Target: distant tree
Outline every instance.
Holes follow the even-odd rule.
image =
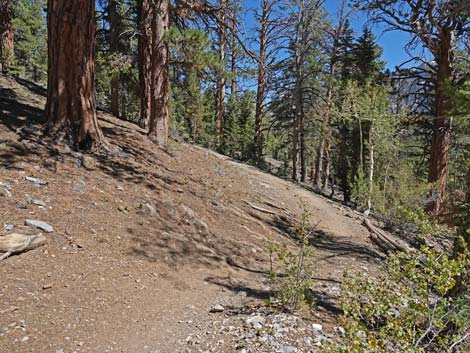
[[[273,59],[276,55],[276,42],[278,38],[278,32],[280,29],[280,25],[275,17],[275,10],[278,0],[261,0],[260,12],[256,15],[259,27],[257,30],[258,40],[258,52],[256,57],[257,65],[257,90],[255,116],[255,132],[254,137],[255,159],[257,164],[261,164],[263,160],[263,148],[264,142],[263,131],[263,127],[265,111],[265,103],[267,92],[267,81],[270,67]]]
[[[219,5],[221,12],[220,21],[224,24],[218,27],[218,49],[219,59],[221,64],[217,73],[217,90],[216,131],[217,143],[220,147],[221,143],[222,145],[224,124],[225,108],[226,80],[225,63],[226,65],[227,36],[226,14],[228,10],[228,4],[226,0],[220,0]]]
[[[0,0],[0,65],[2,73],[7,73],[11,65],[14,54],[14,36],[12,23],[13,9],[13,1],[9,0]]]
[[[20,0],[15,2],[14,7],[13,27],[15,35],[15,58],[12,70],[21,75],[36,82],[44,82],[47,78],[47,20],[44,12],[45,0]]]
[[[368,11],[375,21],[386,24],[392,30],[404,31],[412,36],[408,46],[415,47],[422,44],[431,54],[435,64],[433,81],[434,93],[434,117],[435,117],[431,147],[430,164],[428,178],[430,182],[438,184],[438,196],[431,206],[433,213],[437,214],[441,211],[446,192],[452,124],[450,100],[448,93],[448,85],[455,80],[455,52],[458,41],[462,36],[470,32],[470,11],[465,1],[443,0],[436,1],[432,0],[363,0],[355,2],[359,6]]]
[[[82,149],[95,150],[101,147],[103,142],[103,135],[98,124],[94,91],[94,66],[95,26],[95,0],[72,0],[68,1],[54,0],[49,0],[47,9],[48,13],[48,91],[46,107],[46,113],[48,120],[48,132],[55,139],[61,141],[65,140],[76,149]]]

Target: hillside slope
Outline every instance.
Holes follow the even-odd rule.
[[[336,299],[344,269],[372,270],[380,257],[368,239],[368,234],[354,213],[291,183],[198,147],[173,143],[165,151],[148,142],[142,130],[105,114],[100,114],[100,122],[113,151],[107,155],[89,156],[56,147],[41,139],[43,97],[40,88],[0,76],[0,221],[7,226],[1,234],[12,232],[34,234],[39,231],[24,225],[26,219],[41,220],[53,226],[54,232],[45,234],[48,240],[47,246],[0,261],[0,353],[27,352],[200,352],[274,351],[285,344],[296,345],[291,336],[280,334],[276,342],[250,344],[256,335],[247,334],[246,319],[255,313],[269,289],[265,273],[268,267],[266,248],[269,241],[287,242],[295,246],[288,236],[294,221],[302,213],[300,202],[312,212],[314,224],[318,223],[313,240],[316,249],[317,277],[315,291],[318,307],[311,321],[323,324],[331,333],[338,314]],[[310,331],[300,330],[305,351],[316,349],[307,339]],[[28,175],[49,182],[41,186],[27,180]],[[218,303],[225,308],[223,312],[211,314],[210,309]]]

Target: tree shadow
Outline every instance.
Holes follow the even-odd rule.
[[[220,277],[209,277],[205,278],[206,282],[216,285],[232,292],[236,294],[245,293],[247,297],[262,300],[266,300],[270,298],[270,291],[252,287],[241,283],[235,283],[228,278]]]
[[[10,130],[16,132],[21,128],[27,127],[39,130],[42,125],[45,121],[44,111],[43,110],[33,106],[21,103],[18,101],[18,97],[15,91],[10,88],[0,88],[0,118],[5,126]]]
[[[352,242],[343,240],[337,237],[322,231],[316,230],[311,237],[309,243],[313,246],[318,249],[326,250],[333,253],[332,255],[337,256],[353,257],[368,261],[378,262],[384,258],[382,255],[372,250],[365,246]]]
[[[14,78],[16,82],[35,94],[44,97],[48,96],[47,95],[47,90],[46,88],[31,81],[15,76]]]

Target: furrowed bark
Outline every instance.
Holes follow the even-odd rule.
[[[82,149],[95,150],[100,148],[104,139],[97,120],[94,86],[95,32],[95,2],[91,0],[74,0],[68,1],[48,0],[48,91],[46,107],[46,113],[48,120],[48,133],[58,141],[66,141],[71,144],[74,149]]]

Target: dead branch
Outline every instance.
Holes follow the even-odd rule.
[[[391,235],[387,234],[381,230],[371,224],[368,219],[364,219],[362,223],[369,230],[371,234],[370,235],[371,239],[383,249],[388,249],[388,251],[393,251],[412,252],[415,250],[404,242],[399,240],[395,238]]]
[[[46,244],[47,240],[42,234],[34,235],[30,236],[16,233],[12,233],[5,236],[0,237],[0,253],[4,253],[0,256],[0,260],[5,259],[14,254],[17,254],[31,250]]]

